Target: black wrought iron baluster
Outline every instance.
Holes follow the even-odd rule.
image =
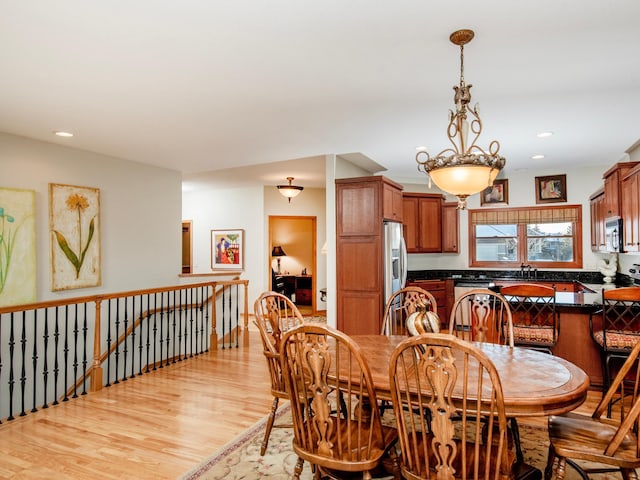
[[[228,288],[229,292],[228,299],[228,308],[229,330],[229,347],[230,349],[233,345],[233,336],[232,313],[232,288],[230,285]]]
[[[239,311],[239,285],[235,283],[236,301],[236,311],[235,315],[236,325],[236,346],[238,349],[239,345],[239,331],[240,333],[239,324],[239,320],[240,316]]]
[[[58,405],[58,394],[59,372],[59,354],[58,356],[59,348],[60,333],[59,326],[59,314],[60,308],[55,306],[54,340],[54,390],[53,405]]]
[[[179,297],[177,303],[174,300],[174,307],[177,311],[178,319],[178,351],[177,355],[178,357],[178,361],[182,361],[182,351],[186,352],[186,319],[183,327],[183,319],[182,296],[182,291],[177,293]],[[174,298],[177,292],[174,291]]]
[[[222,312],[222,349],[225,349],[226,329],[226,301],[225,303],[226,289],[224,285],[222,288],[222,296],[221,300]],[[214,302],[215,300],[215,295],[214,297]]]
[[[193,357],[193,353],[194,345],[193,346],[194,338],[194,331],[193,308],[193,289],[187,289],[185,292],[185,296],[187,299],[187,303],[185,307],[187,313],[189,325],[189,357]]]
[[[64,340],[63,353],[64,383],[63,381],[64,389],[64,394],[63,401],[68,401],[67,389],[68,387],[68,361],[69,349],[68,326],[68,316],[69,312],[68,305],[65,305],[64,322],[64,329],[63,336]]]
[[[135,343],[136,331],[135,300],[135,296],[131,296],[131,332],[130,336],[131,340],[131,365],[130,378],[135,378]],[[125,303],[126,305],[126,298]],[[125,341],[126,343],[126,336]]]
[[[166,310],[167,322],[167,329],[169,320],[168,319],[170,312],[170,292],[166,292],[166,308],[164,305],[164,292],[162,292],[161,296],[163,303],[160,314],[159,345],[160,349],[159,364],[159,368],[164,368],[164,353],[163,349],[164,341],[164,334],[163,336],[164,328],[164,324],[165,312]]]
[[[146,372],[149,373],[150,357],[150,335],[151,329],[150,331],[151,317],[151,296],[147,293],[147,307],[146,330]]]
[[[202,286],[197,289],[196,295],[197,297],[197,317],[200,323],[200,341],[199,352],[201,353],[205,351],[206,346],[204,336],[205,335],[204,330],[203,312],[202,305],[203,298],[204,292],[204,287]]]
[[[115,378],[114,384],[120,383],[119,376],[120,378],[119,369],[119,361],[120,349],[119,336],[120,314],[119,312],[120,308],[120,303],[118,298],[114,299],[116,307],[115,317],[115,336],[114,340],[115,344],[114,360]]]
[[[26,376],[26,341],[27,343],[26,334],[26,311],[22,311],[22,329],[20,341],[21,345],[21,368],[20,385],[20,389],[21,409],[20,416],[26,416],[25,407]]]
[[[74,304],[74,318],[73,341],[74,346],[73,357],[73,383],[74,385],[72,398],[78,398],[77,391],[78,367],[79,366],[78,357],[78,343],[79,335],[78,312],[78,304]]]
[[[15,383],[14,370],[14,351],[15,345],[14,322],[14,313],[11,311],[10,318],[9,343],[9,379],[8,383],[9,387],[9,413],[8,420],[14,420],[13,411],[13,395]]]
[[[207,287],[203,287],[204,291],[203,292],[203,298],[204,318],[206,329],[206,333],[207,333],[205,341],[207,346],[207,352],[211,346],[209,343],[210,338],[208,329],[210,324],[209,321],[209,306],[205,303],[207,298],[209,297],[209,291],[210,287],[212,292],[211,297],[212,299],[211,304],[211,308],[215,308],[215,299],[213,296],[213,292],[215,291],[214,287],[205,286]]]
[[[169,358],[176,364],[176,329],[177,331],[178,339],[180,336],[180,328],[178,324],[179,320],[176,319],[176,315],[180,315],[179,307],[176,301],[176,292],[174,289],[173,294],[173,305],[171,305],[171,317],[173,333],[171,337],[173,340],[171,347],[172,355],[169,354],[169,315],[167,315],[167,365],[169,365]],[[167,297],[171,299],[171,294],[167,292]],[[181,346],[178,345],[178,352]]]
[[[111,350],[112,338],[111,315],[111,310],[112,300],[108,300],[107,303],[107,364],[107,380],[106,385],[107,387],[111,386],[111,377],[110,373],[111,365]]]
[[[37,337],[37,333],[38,329],[37,325],[38,321],[37,308],[33,312],[33,333],[34,331],[33,339],[33,343],[32,362],[33,368],[32,372],[33,376],[32,382],[33,396],[32,407],[31,412],[37,412],[37,384],[39,377],[37,369],[38,360]]]
[[[49,357],[48,348],[49,337],[48,328],[48,315],[49,309],[44,309],[44,317],[43,340],[43,402],[42,409],[48,408],[47,397],[48,373],[48,355]]]
[[[129,317],[129,312],[127,303],[127,299],[126,297],[122,299],[124,312],[123,339],[121,343],[118,335],[118,344],[122,343],[123,353],[123,367],[122,382],[127,381],[127,364],[128,356],[127,337]]]
[[[82,374],[83,381],[82,396],[87,394],[86,388],[87,380],[86,381],[87,375],[88,353],[87,345],[88,339],[88,330],[87,307],[86,301],[83,305],[83,325],[82,329],[83,333],[83,353],[82,368],[83,376]]]
[[[140,305],[138,319],[139,339],[139,362],[138,375],[142,375],[143,361],[143,329],[144,321],[143,317],[144,313],[143,308],[144,302],[143,300],[144,298],[141,294],[139,298],[140,300]]]
[[[153,370],[157,370],[158,359],[157,355],[158,339],[158,316],[157,299],[158,293],[154,293],[154,303],[153,328],[153,365]],[[161,320],[164,302],[163,295],[161,291],[160,296],[160,318]]]

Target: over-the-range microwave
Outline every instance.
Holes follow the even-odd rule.
[[[605,239],[607,252],[623,252],[623,221],[621,217],[610,217],[605,220]]]

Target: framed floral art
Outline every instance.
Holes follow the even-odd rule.
[[[96,188],[56,184],[49,184],[49,198],[51,257],[51,290],[56,291],[97,286],[101,285],[100,218],[100,191]]]

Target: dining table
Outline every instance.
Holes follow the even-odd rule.
[[[488,356],[495,366],[501,381],[504,396],[505,412],[509,417],[532,417],[566,413],[578,407],[585,401],[590,385],[589,377],[581,368],[562,358],[543,352],[521,347],[513,347],[489,343],[474,342],[475,346]],[[359,346],[369,367],[377,398],[381,400],[391,400],[389,369],[390,358],[397,345],[408,337],[405,336],[367,335],[352,335],[351,337]]]

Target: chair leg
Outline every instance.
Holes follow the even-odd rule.
[[[268,418],[264,437],[261,446],[260,455],[263,456],[265,455],[270,435],[275,419],[276,412],[278,408],[279,402],[279,397],[274,397],[272,404],[272,408]]]
[[[524,462],[524,458],[520,441],[519,429],[516,417],[511,417],[510,422],[511,432],[514,444],[516,455],[516,460],[519,464]]]
[[[552,476],[554,462],[556,457],[554,448],[550,445],[549,447],[548,454],[547,464],[544,471],[544,479],[546,480],[550,480]]]

